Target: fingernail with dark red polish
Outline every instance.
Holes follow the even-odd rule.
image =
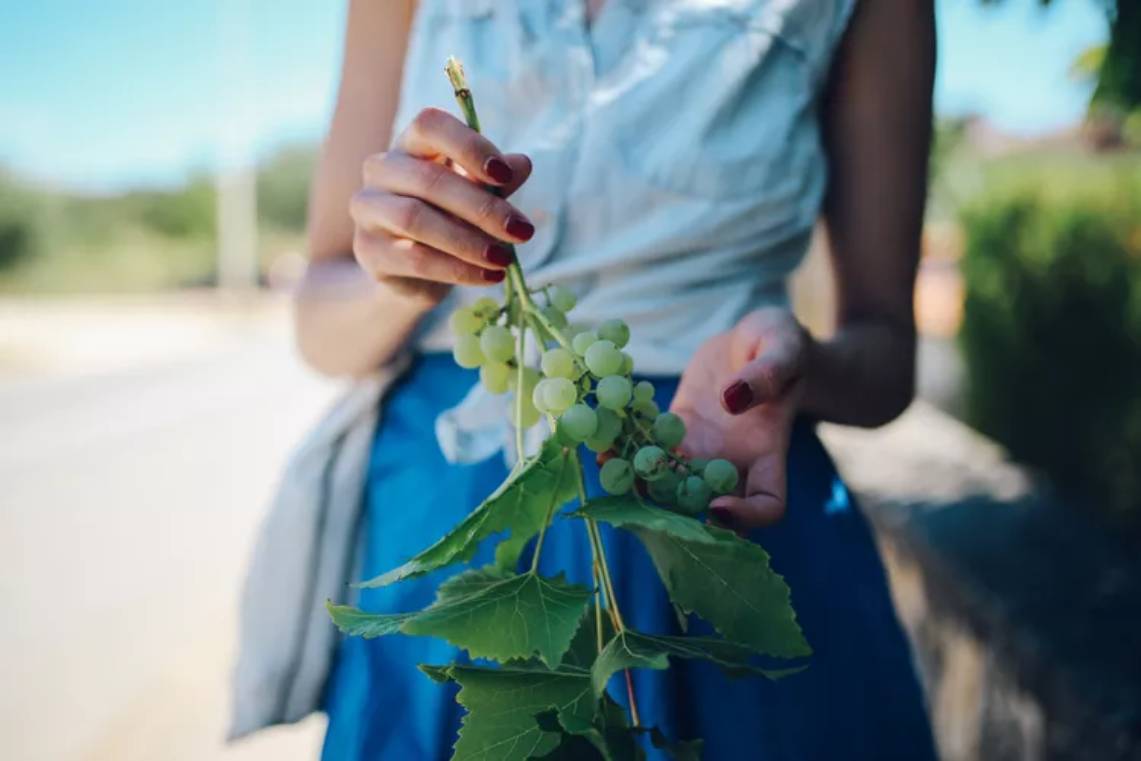
[[[483,279],[491,283],[498,283],[503,281],[506,275],[506,270],[483,270],[482,275]]]
[[[510,182],[513,178],[513,171],[505,161],[497,157],[492,156],[486,160],[483,168],[487,175],[500,184],[505,184]]]
[[[486,260],[495,265],[505,267],[512,263],[514,259],[511,249],[505,245],[501,244],[489,244],[485,250],[484,255]]]
[[[711,506],[709,509],[710,516],[717,522],[723,526],[731,528],[734,524],[734,520],[731,512],[725,506]]]
[[[725,408],[731,413],[736,414],[742,412],[748,408],[753,399],[753,394],[751,389],[748,384],[743,381],[737,381],[724,390],[722,398]]]
[[[506,231],[512,236],[524,240],[528,240],[533,236],[535,229],[533,225],[523,217],[514,214],[509,216],[505,224]]]

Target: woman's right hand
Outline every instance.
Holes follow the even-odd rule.
[[[518,189],[531,173],[531,161],[522,154],[502,154],[491,142],[445,111],[430,108],[421,110],[396,140],[390,151],[369,156],[363,164],[363,187],[351,198],[350,211],[355,226],[353,250],[357,262],[372,277],[422,301],[426,309],[437,304],[454,284],[483,285],[501,282],[513,257],[505,243],[522,243],[533,237],[534,227],[524,214],[503,199]]]

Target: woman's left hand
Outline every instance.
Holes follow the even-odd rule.
[[[717,497],[711,503],[710,514],[718,523],[740,532],[775,522],[783,516],[786,506],[786,459],[792,425],[802,395],[803,381],[812,339],[788,310],[769,306],[749,313],[731,330],[708,339],[693,356],[683,374],[671,410],[683,418],[688,430],[680,448],[690,457],[729,459],[745,476],[736,494]]]

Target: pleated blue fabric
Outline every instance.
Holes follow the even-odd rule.
[[[773,683],[760,678],[732,679],[706,664],[680,662],[668,671],[637,671],[634,678],[642,719],[674,738],[705,738],[705,760],[856,761],[926,761],[936,757],[908,645],[895,616],[881,563],[868,527],[808,422],[798,422],[792,440],[788,467],[789,505],[785,519],[750,536],[772,555],[772,565],[791,585],[793,605],[814,652],[805,671]],[[449,355],[432,354],[419,357],[406,377],[389,394],[373,451],[366,494],[363,579],[392,569],[436,540],[498,486],[508,472],[500,455],[469,465],[449,465],[441,455],[431,424],[441,411],[456,404],[473,382],[474,373],[455,366]],[[325,699],[329,722],[322,757],[328,761],[432,760],[449,758],[462,715],[454,690],[431,681],[417,670],[417,663],[444,664],[462,655],[444,641],[398,635],[372,640],[347,638],[340,647]],[[633,536],[602,528],[626,622],[640,631],[678,634],[678,622],[649,558]],[[559,519],[548,533],[541,561],[544,574],[565,571],[571,580],[590,584],[590,549],[577,521]],[[385,588],[361,591],[360,606],[371,612],[415,611],[431,602],[438,583],[460,569],[450,568]],[[676,389],[676,379],[652,378],[663,409]],[[588,468],[588,491],[598,495],[597,469]],[[482,547],[472,565],[490,562],[493,549]],[[612,696],[624,703],[624,690],[611,688]],[[695,618],[689,631],[708,631]]]

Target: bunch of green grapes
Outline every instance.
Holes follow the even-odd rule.
[[[683,419],[673,413],[661,411],[654,399],[656,389],[648,380],[633,382],[634,360],[624,349],[630,338],[630,328],[620,319],[608,319],[593,329],[568,328],[567,315],[576,305],[575,295],[561,285],[538,289],[533,295],[543,297],[547,303],[538,310],[544,319],[535,326],[544,340],[539,369],[523,367],[522,388],[517,388],[521,358],[516,356],[517,338],[510,327],[498,324],[501,318],[510,319],[512,310],[487,297],[453,313],[450,323],[456,335],[454,354],[457,363],[466,368],[479,368],[481,383],[495,395],[512,391],[520,394],[521,420],[516,422],[515,405],[511,405],[513,421],[526,428],[535,425],[544,414],[552,420],[556,436],[569,446],[582,444],[599,456],[601,485],[609,494],[622,495],[636,489],[639,495],[665,507],[693,516],[705,511],[714,495],[732,493],[739,479],[736,467],[725,459],[704,460],[687,458],[676,450],[687,433]]]

